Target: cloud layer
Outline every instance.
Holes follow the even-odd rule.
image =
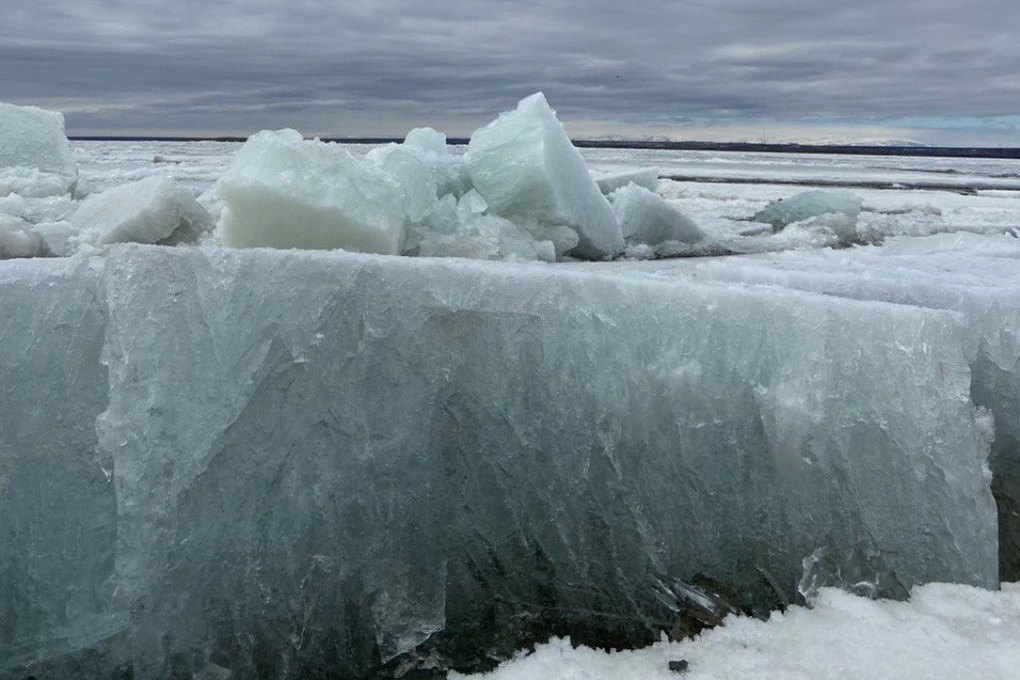
[[[46,3],[0,0],[0,99],[64,110],[71,133],[245,133],[265,127],[293,126],[311,134],[394,135],[423,123],[462,135],[532,91],[543,90],[575,135],[703,137],[761,136],[760,127],[779,136],[845,135],[930,137],[927,142],[1020,144],[1020,43],[1014,33],[1020,22],[1020,5],[1013,0],[883,0],[832,3],[825,0],[689,0],[684,2],[624,3],[601,0],[436,0],[426,3],[403,0],[275,0],[177,0],[50,0]]]

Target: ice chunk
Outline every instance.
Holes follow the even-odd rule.
[[[770,223],[777,232],[790,224],[827,214],[842,214],[855,225],[862,208],[862,199],[850,192],[813,190],[801,193],[786,199],[781,199],[770,203],[753,217],[754,221]],[[840,236],[845,233],[847,227],[840,227]]]
[[[418,247],[418,254],[423,256],[454,257],[510,261],[540,260],[554,263],[559,251],[550,239],[536,240],[531,234],[509,221],[494,215],[485,215],[486,203],[475,190],[466,193],[453,207],[452,195],[447,196],[425,223],[425,230]],[[576,245],[576,236],[568,247]]]
[[[410,147],[438,156],[447,154],[447,140],[446,135],[431,128],[416,128],[412,130],[405,136],[404,145]]]
[[[88,196],[69,219],[79,230],[77,241],[94,245],[130,242],[160,244],[196,243],[201,236],[213,228],[212,218],[190,193],[168,177],[154,176]]]
[[[33,257],[48,254],[44,240],[32,230],[32,225],[18,217],[0,214],[0,259]]]
[[[661,589],[664,575],[686,583],[698,573],[727,582],[751,604],[792,596],[804,556],[821,546],[842,557],[844,573],[880,566],[905,587],[937,579],[996,586],[995,514],[984,473],[983,436],[975,425],[962,331],[953,313],[769,288],[746,289],[560,267],[269,250],[177,249],[126,245],[98,258],[58,260],[52,270],[3,265],[1,384],[9,386],[0,415],[0,488],[7,494],[0,524],[0,579],[4,579],[0,675],[66,677],[86,665],[95,676],[188,677],[213,665],[243,677],[313,674],[322,667],[339,676],[366,676],[384,660],[429,639],[452,641],[457,659],[521,645],[525,636],[585,630],[592,640],[649,642],[672,610]],[[59,397],[62,416],[55,423],[46,406]]]
[[[421,222],[434,208],[438,198],[437,194],[438,190],[436,172],[423,161],[422,154],[412,147],[395,144],[391,144],[374,149],[366,155],[365,159],[396,179],[402,194],[402,205],[409,221],[413,223]]]
[[[357,160],[338,145],[305,140],[294,130],[262,131],[250,138],[237,154],[230,168],[217,184],[216,193],[224,206],[217,229],[224,244],[236,247],[268,246],[278,248],[341,249],[398,255],[403,244],[407,220],[405,198],[397,180],[371,163]]]
[[[653,192],[657,189],[659,181],[659,170],[655,168],[642,168],[604,172],[591,170],[592,176],[602,193],[608,195],[632,183]]]
[[[45,196],[72,192],[77,180],[77,170],[64,129],[64,119],[62,114],[31,107],[22,107],[0,102],[0,196],[13,193],[29,196]]]
[[[657,245],[667,241],[694,242],[704,239],[704,234],[697,226],[692,219],[651,191],[632,183],[616,191],[612,196],[612,204],[627,243]]]
[[[623,237],[611,207],[590,176],[581,155],[573,145],[542,94],[538,93],[521,101],[516,110],[501,114],[497,120],[472,134],[466,159],[467,170],[474,187],[486,200],[492,213],[517,222],[530,220],[541,224],[566,226],[576,231],[580,243],[571,253],[587,258],[598,259],[615,257],[623,248]]]

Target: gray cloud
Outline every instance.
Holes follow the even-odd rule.
[[[621,3],[615,0],[473,1],[352,0],[340,3],[315,0],[179,0],[173,5],[147,0],[50,0],[46,3],[0,0],[0,100],[37,104],[66,111],[70,132],[244,133],[264,127],[294,126],[305,132],[348,135],[397,134],[422,123],[462,135],[532,91],[542,89],[574,133],[669,134],[712,127],[727,130],[764,125],[803,130],[862,126],[940,137],[940,141],[1020,143],[1020,43],[1013,34],[1020,23],[1020,6],[1012,0],[944,0],[838,3],[804,0],[695,0],[671,3]]]

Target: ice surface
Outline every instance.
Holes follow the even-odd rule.
[[[1010,580],[1020,579],[1020,303],[1020,272],[1013,259],[1020,256],[1017,239],[1008,236],[980,237],[967,234],[947,234],[933,237],[904,239],[882,248],[856,248],[848,251],[783,253],[766,257],[715,259],[687,269],[665,263],[652,267],[662,273],[672,272],[702,281],[708,280],[772,285],[862,300],[885,301],[955,311],[963,315],[963,326],[969,338],[973,400],[994,413],[995,439],[992,448],[993,489],[999,506],[1000,561],[1003,577]]]
[[[32,225],[18,217],[0,213],[0,259],[33,257],[48,254],[44,240],[32,230]]]
[[[357,160],[338,145],[303,139],[294,129],[274,132],[264,131],[252,136],[238,152],[231,166],[217,184],[216,195],[224,204],[217,231],[224,244],[235,247],[267,246],[276,248],[341,249],[397,255],[403,246],[408,219],[406,198],[397,180],[371,163]]]
[[[654,192],[659,184],[659,172],[657,168],[641,168],[629,170],[620,170],[609,172],[591,171],[592,177],[603,194],[608,195],[630,184],[634,184]]]
[[[692,640],[659,643],[643,650],[615,652],[573,647],[567,639],[556,639],[482,677],[492,680],[618,680],[622,678],[671,680],[679,677],[702,680],[727,678],[769,680],[843,680],[850,677],[877,680],[903,680],[907,678],[983,678],[989,680],[1013,680],[1020,664],[1020,584],[1006,584],[999,593],[959,585],[933,584],[913,589],[910,602],[870,601],[835,590],[823,590],[814,610],[794,607],[784,613],[776,612],[768,622],[731,616],[723,627],[711,630]],[[688,670],[681,675],[670,670],[670,663],[686,662]],[[466,677],[451,673],[450,680]]]
[[[447,154],[446,135],[431,128],[414,128],[405,136],[404,145],[409,147],[413,147],[422,151],[438,156]]]
[[[474,187],[486,201],[492,213],[517,222],[535,222],[541,225],[570,227],[578,234],[579,242],[572,254],[593,259],[615,257],[624,247],[619,225],[609,204],[590,176],[584,160],[574,147],[542,94],[538,93],[522,100],[516,110],[501,114],[499,118],[472,134],[466,158],[466,167]]]
[[[0,196],[15,193],[27,196],[43,196],[68,193],[73,190],[77,179],[77,169],[67,140],[64,133],[64,119],[62,114],[33,107],[22,107],[0,102]]]
[[[631,183],[613,193],[611,197],[613,208],[616,214],[626,241],[630,243],[657,245],[667,241],[694,242],[704,239],[705,235],[688,216],[653,192],[635,184]]]
[[[884,574],[895,589],[938,579],[996,586],[995,512],[984,472],[985,448],[970,405],[966,339],[953,313],[776,289],[751,289],[579,271],[575,268],[272,250],[181,249],[115,245],[104,258],[6,263],[0,267],[5,347],[0,364],[7,423],[0,431],[0,492],[9,511],[0,514],[3,608],[0,673],[57,677],[131,671],[135,677],[185,677],[217,667],[241,677],[355,676],[429,638],[460,662],[516,648],[532,636],[571,631],[625,644],[650,641],[674,611],[662,584],[703,574],[731,585],[747,604],[792,599],[803,556],[827,546],[850,577]]]
[[[88,196],[68,219],[79,229],[76,241],[97,246],[129,242],[170,245],[184,243],[196,243],[201,236],[213,228],[212,218],[187,190],[181,187],[170,177],[154,176]]]
[[[829,214],[839,214],[845,216],[854,226],[861,211],[862,201],[860,197],[847,192],[813,190],[801,193],[786,199],[771,202],[754,216],[753,220],[771,224],[776,232],[793,223]]]

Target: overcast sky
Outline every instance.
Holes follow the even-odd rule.
[[[428,125],[462,136],[533,91],[543,90],[573,136],[668,137],[678,139],[839,139],[904,138],[936,143],[1020,145],[1020,2],[1013,0],[685,0],[670,2],[587,0],[506,1],[412,0],[0,0],[0,100],[64,110],[70,134],[246,134],[262,128],[294,127],[307,134],[351,136],[401,135],[413,126]]]

